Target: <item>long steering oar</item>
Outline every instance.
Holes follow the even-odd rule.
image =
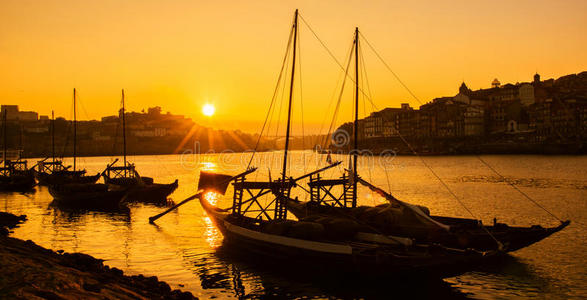
[[[149,222],[152,223],[156,220],[170,212],[174,210],[180,206],[194,199],[201,197],[201,195],[205,192],[203,191],[199,191],[199,192],[185,199],[172,207],[161,213],[151,217],[149,217]],[[253,172],[257,169],[256,168],[252,168],[235,176],[233,176],[224,180],[219,183],[221,185],[226,184],[238,177],[244,176]]]
[[[156,220],[168,213],[174,210],[180,206],[192,200],[200,197],[203,193],[204,192],[198,192],[198,193],[191,196],[185,199],[172,207],[161,213],[151,217],[149,217],[149,222],[152,223]]]

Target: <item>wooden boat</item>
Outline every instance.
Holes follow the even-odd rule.
[[[73,184],[51,185],[49,187],[49,193],[53,196],[55,204],[69,207],[82,208],[96,208],[100,209],[109,208],[118,208],[123,198],[127,193],[127,189],[111,189],[105,184],[88,183],[86,184]]]
[[[50,173],[42,172],[35,172],[35,176],[40,185],[50,186],[49,185],[75,184],[83,184],[96,183],[100,177],[100,173],[93,175],[84,175],[86,171],[72,171],[64,170],[62,171],[54,171]]]
[[[289,230],[280,232],[273,231],[271,226],[275,221],[262,220],[228,212],[211,205],[204,197],[200,197],[200,203],[208,215],[223,235],[227,243],[232,247],[237,247],[238,251],[245,251],[252,255],[263,255],[263,257],[295,261],[305,264],[317,264],[349,272],[357,272],[371,275],[396,273],[397,274],[424,274],[428,276],[448,277],[457,275],[469,270],[471,266],[498,256],[503,252],[497,251],[484,251],[453,249],[434,244],[411,245],[407,242],[402,243],[391,237],[372,233],[357,233],[353,238],[341,239],[323,238],[315,234],[305,234],[303,228],[312,227],[319,223],[292,221],[286,223],[292,224]],[[303,230],[291,229],[297,227]]]
[[[3,118],[3,150],[2,161],[3,165],[0,169],[0,191],[13,191],[22,192],[32,190],[36,184],[33,172],[27,166],[27,160],[20,160],[20,153],[16,153],[16,161],[8,157],[7,138],[6,110],[4,111]]]
[[[132,202],[138,202],[160,204],[166,204],[168,196],[176,190],[178,186],[177,178],[173,183],[167,184],[154,183],[153,178],[142,176],[139,175],[134,164],[128,162],[126,152],[126,132],[125,109],[125,97],[124,90],[122,90],[122,104],[121,113],[123,137],[123,166],[114,166],[117,160],[111,164],[109,164],[103,173],[104,182],[109,185],[128,189],[126,200]]]
[[[74,108],[73,112],[74,116],[73,125],[73,165],[72,170],[69,170],[72,166],[64,166],[62,160],[56,158],[55,151],[55,134],[54,115],[52,111],[51,131],[52,147],[52,160],[47,162],[44,160],[38,162],[35,176],[39,182],[39,184],[48,186],[51,185],[74,184],[84,184],[95,183],[100,177],[100,173],[93,175],[86,175],[86,169],[78,170],[76,168],[77,154],[77,125],[76,102],[76,90],[74,87],[73,94],[73,102]]]
[[[563,229],[571,223],[567,220],[555,227],[545,228],[538,225],[527,227],[514,227],[499,223],[495,219],[493,226],[486,226],[479,221],[471,219],[436,216],[431,216],[428,208],[410,204],[399,200],[388,193],[366,181],[359,176],[357,169],[357,158],[359,153],[358,136],[359,121],[358,117],[360,93],[359,84],[359,34],[356,30],[353,46],[355,54],[355,85],[353,135],[353,143],[350,153],[352,160],[348,169],[340,178],[328,179],[321,178],[319,173],[310,177],[309,186],[310,201],[304,202],[289,198],[288,195],[281,195],[286,201],[285,206],[299,219],[304,220],[311,216],[321,216],[340,217],[359,221],[363,224],[370,226],[385,234],[414,238],[419,242],[430,243],[440,243],[446,246],[465,249],[470,247],[483,250],[494,249],[501,247],[510,251],[514,251],[537,242]],[[361,184],[384,197],[390,203],[382,207],[358,207],[357,190],[357,184]],[[329,154],[327,160],[331,159]]]
[[[149,177],[140,176],[136,170],[134,164],[128,164],[125,166],[115,166],[109,165],[103,174],[104,182],[110,186],[128,189],[126,200],[130,202],[138,202],[158,204],[165,204],[167,201],[167,197],[177,189],[178,185],[178,180],[176,179],[173,183],[165,184],[153,183],[153,179]],[[123,175],[126,170],[127,176]]]
[[[10,161],[4,160],[4,166],[0,168],[0,191],[11,191],[20,192],[29,191],[33,189],[36,184],[33,172],[30,170],[26,169],[26,161]]]
[[[402,274],[412,273],[443,277],[456,275],[468,270],[476,264],[498,256],[504,253],[501,249],[488,251],[455,249],[435,244],[415,244],[411,239],[391,236],[379,233],[375,230],[344,219],[324,225],[316,221],[294,221],[287,218],[287,199],[298,181],[315,175],[339,164],[339,162],[296,178],[287,177],[287,163],[290,135],[293,83],[294,78],[298,21],[298,11],[296,10],[291,36],[293,36],[293,58],[284,154],[281,178],[267,181],[249,181],[245,177],[257,169],[250,169],[234,177],[206,172],[200,172],[198,188],[201,192],[197,197],[206,213],[222,233],[227,243],[237,251],[269,259],[280,259],[308,265],[317,265],[370,275],[395,273]],[[224,193],[230,181],[234,188],[233,202],[231,209],[221,209],[211,204],[207,199],[208,191]]]

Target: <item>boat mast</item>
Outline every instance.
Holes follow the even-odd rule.
[[[74,137],[73,142],[73,170],[75,173],[76,167],[76,156],[77,148],[76,150],[77,144],[77,129],[76,110],[76,90],[74,87],[73,92],[73,113],[74,117],[73,124]]]
[[[7,111],[8,110],[4,109],[3,118],[3,159],[4,167],[7,167],[7,161],[6,163],[7,153],[7,134],[6,121],[7,115],[6,117]]]
[[[125,117],[125,98],[124,89],[122,89],[122,118],[123,138],[123,150],[124,170],[124,177],[128,176],[127,175],[127,171],[126,166],[127,168],[126,149],[126,136]]]
[[[288,106],[288,110],[286,132],[285,146],[284,153],[283,166],[280,191],[289,196],[289,191],[287,184],[286,186],[287,170],[287,158],[288,154],[289,144],[291,125],[291,119],[293,95],[295,75],[296,55],[297,40],[298,22],[298,10],[296,9],[294,17],[293,32],[293,47],[292,66],[290,86]],[[287,218],[287,209],[286,207],[287,203],[285,200],[278,198],[275,202],[274,219],[279,219],[283,220]]]
[[[298,23],[298,11],[296,8],[294,19],[294,23],[293,28],[294,32],[293,43],[293,52],[292,69],[291,76],[289,97],[288,112],[286,135],[284,155],[283,166],[282,178],[282,182],[285,183],[286,178],[287,162],[288,151],[290,135],[291,120],[292,104],[294,85],[295,73],[296,59],[296,55]]]
[[[53,171],[55,168],[55,164],[54,166],[55,160],[55,123],[54,112],[52,109],[51,132],[51,144],[52,150],[51,148],[52,153]]]
[[[359,34],[358,27],[356,27],[355,32],[355,39],[354,43],[355,49],[355,114],[353,130],[354,132],[354,144],[352,153],[353,159],[353,168],[352,166],[353,174],[353,184],[352,207],[356,207],[357,197],[357,181],[358,177],[357,173],[358,143],[358,120],[359,98],[359,49]]]

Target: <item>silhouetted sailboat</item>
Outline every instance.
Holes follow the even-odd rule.
[[[293,41],[290,90],[282,173],[280,178],[274,181],[247,181],[246,176],[257,169],[250,169],[234,177],[204,172],[200,172],[199,191],[198,197],[205,211],[224,236],[228,246],[238,251],[266,258],[284,259],[302,264],[320,265],[371,274],[380,274],[420,272],[436,276],[451,276],[465,271],[475,264],[502,253],[498,251],[459,250],[428,243],[414,243],[411,239],[391,236],[382,234],[374,228],[343,218],[324,224],[317,221],[295,221],[287,219],[287,207],[291,189],[302,179],[314,176],[341,163],[338,162],[296,178],[287,178],[287,172],[294,80],[296,61],[296,47],[298,36],[298,12],[296,9],[290,40]],[[233,206],[228,209],[220,209],[211,203],[206,192],[214,190],[223,193],[231,180],[234,187]],[[260,197],[267,194],[273,195],[268,204],[261,204]]]
[[[125,93],[122,89],[122,106],[121,111],[123,143],[123,166],[114,166],[115,163],[109,164],[103,173],[105,183],[112,186],[119,187],[128,188],[128,194],[125,200],[150,203],[157,203],[161,204],[166,203],[167,197],[177,189],[178,185],[177,178],[173,183],[165,184],[154,183],[153,178],[140,176],[134,165],[127,161],[125,104]]]
[[[2,117],[3,131],[3,152],[2,161],[3,165],[0,169],[0,191],[17,191],[22,192],[30,190],[34,187],[36,183],[34,178],[33,171],[27,168],[27,160],[20,160],[20,152],[17,151],[15,160],[8,156],[7,137],[7,111],[5,109]]]
[[[485,226],[480,221],[472,219],[437,216],[431,216],[428,208],[403,202],[359,176],[357,166],[359,150],[358,121],[359,99],[360,95],[359,90],[359,33],[356,29],[353,43],[355,60],[355,94],[354,101],[353,146],[350,152],[352,162],[349,168],[341,178],[325,179],[316,174],[310,177],[309,186],[310,201],[304,202],[281,195],[287,202],[287,207],[299,220],[329,222],[333,219],[344,219],[356,221],[375,229],[384,234],[408,238],[414,238],[417,242],[430,243],[439,243],[446,246],[464,249],[471,248],[486,250],[499,248],[509,251],[514,251],[537,242],[561,230],[569,225],[570,221],[564,221],[558,226],[550,228],[544,228],[538,225],[526,227],[510,226],[496,222],[491,226]],[[362,185],[386,199],[390,203],[374,207],[358,206],[357,191],[357,183]],[[340,195],[335,195],[333,188],[338,186],[341,191]]]
[[[105,184],[94,183],[100,178],[100,173],[93,176],[85,176],[86,170],[76,170],[77,140],[76,98],[76,91],[74,88],[74,112],[73,129],[74,133],[73,154],[73,171],[65,170],[49,174],[44,178],[49,187],[49,193],[53,196],[55,204],[71,207],[75,207],[87,209],[96,208],[102,209],[107,208],[118,208],[121,201],[127,193],[127,189],[121,188],[112,188]]]
[[[73,122],[73,166],[64,166],[63,161],[55,158],[55,122],[53,112],[52,115],[51,129],[52,149],[52,159],[49,163],[44,160],[38,163],[38,169],[35,174],[37,179],[41,185],[57,185],[75,183],[81,184],[88,183],[95,183],[100,178],[100,174],[86,176],[86,169],[76,170],[77,152],[77,125],[76,102],[76,90],[74,87],[73,94],[73,113],[74,117]]]
[[[47,160],[50,158],[46,158],[37,162],[35,171],[35,175],[40,185],[48,185],[50,180],[52,179],[50,175],[53,174],[62,174],[63,177],[64,172],[71,167],[64,165],[62,160],[56,157],[55,152],[55,124],[54,113],[52,110],[51,129],[51,160]]]

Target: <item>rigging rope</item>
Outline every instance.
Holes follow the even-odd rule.
[[[512,187],[525,197],[527,199],[546,212],[556,219],[561,222],[563,222],[563,220],[558,217],[541,205],[524,192],[511,182],[509,181],[502,175],[478,155],[476,155],[479,160],[496,174],[501,177],[501,179]]]
[[[498,172],[478,155],[475,156],[487,167],[493,172],[500,177],[517,191],[523,196],[537,206],[546,212],[559,221],[564,222],[555,215],[525,193],[512,183],[508,181]],[[393,75],[398,81],[412,96],[415,99],[422,105],[422,101],[403,83],[399,77],[390,67],[381,56],[370,43],[364,35],[360,31],[360,34],[363,38],[369,47],[375,54],[384,65]]]
[[[346,78],[344,72],[341,72],[340,77],[337,82],[330,98],[329,104],[328,105],[325,111],[329,112],[335,99],[337,99],[336,95],[338,94],[339,88],[339,83],[342,84],[342,83]],[[321,135],[323,131],[324,126],[328,118],[328,114],[326,113],[325,113],[321,123],[319,131],[318,130],[319,135]],[[326,148],[327,137],[326,135],[323,139],[319,139],[320,147],[321,145],[322,149]]]
[[[461,200],[452,190],[445,182],[423,158],[417,152],[398,130],[397,131],[398,135],[406,145],[407,145],[414,155],[416,155],[421,161],[439,181],[450,194],[470,215],[476,219],[478,218]],[[497,243],[500,248],[504,246],[481,222],[481,228]],[[378,109],[374,102],[370,98],[366,96],[367,100],[371,103],[372,107],[378,110]]]
[[[337,119],[338,113],[342,99],[346,82],[346,78],[349,78],[349,74],[348,74],[350,67],[352,56],[352,51],[354,46],[349,49],[349,51],[346,69],[343,69],[345,77],[344,78],[342,83],[341,88],[335,108],[333,116],[333,118],[329,127],[327,134],[324,139],[324,148],[326,148],[326,144],[330,135],[331,134],[334,127]],[[350,136],[349,138],[349,143],[350,141]]]
[[[258,138],[252,155],[247,166],[248,170],[254,158],[256,152],[259,145],[260,140],[262,136],[271,112],[273,108],[274,104],[279,88],[279,84],[281,81],[289,52],[293,34],[293,28],[290,32],[286,49],[286,53],[282,62],[282,66],[278,76],[278,78],[275,90],[274,90],[269,109],[265,119],[260,133]]]
[[[398,134],[402,140],[412,151],[415,155],[419,157],[422,162],[441,183],[447,190],[459,203],[468,213],[472,216],[477,219],[475,215],[456,195],[450,188],[442,179],[424,160],[405,139],[398,131]],[[343,68],[336,58],[332,53],[326,46],[319,38],[314,31],[310,27],[310,31],[314,34],[314,36],[318,39],[322,45],[341,68]],[[481,223],[480,225],[487,234],[497,243],[500,248],[504,246],[502,243],[496,239],[494,235]],[[375,104],[369,96],[360,88],[362,94],[364,95],[374,108],[376,108]],[[421,102],[404,84],[400,81],[405,88],[420,102]],[[366,39],[361,33],[359,33],[367,43],[371,47],[370,43]],[[309,26],[302,17],[303,22],[309,27]],[[391,69],[387,64],[385,64],[387,68],[391,71]],[[349,78],[348,72],[345,72]],[[381,56],[377,56],[382,60]],[[392,72],[396,77],[395,72],[394,74],[392,70]]]
[[[87,119],[91,119],[90,118],[81,99],[79,95],[79,91],[77,91],[77,103],[79,103],[79,107],[80,105]]]
[[[302,78],[302,74],[301,51],[301,34],[302,33],[298,32],[298,68],[300,92],[300,106],[301,112],[302,146],[302,152],[303,168],[303,172],[306,173],[306,166],[305,145],[305,139],[304,116],[303,97]]]

